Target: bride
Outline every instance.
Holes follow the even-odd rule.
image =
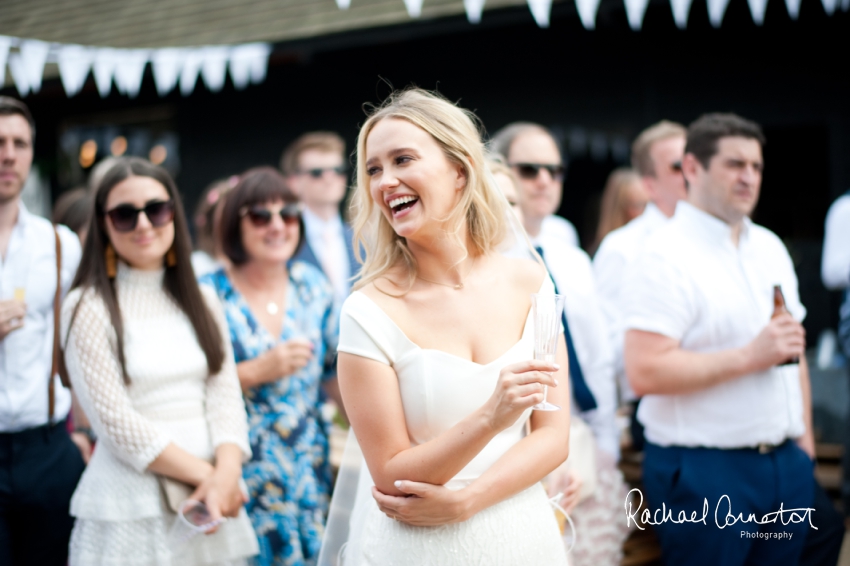
[[[555,516],[539,481],[562,463],[568,455],[569,399],[566,346],[561,336],[555,364],[533,360],[533,327],[530,313],[531,293],[555,293],[547,272],[538,262],[501,253],[512,236],[507,201],[486,171],[484,151],[474,115],[427,91],[411,89],[395,94],[371,114],[358,135],[357,184],[353,202],[355,235],[366,254],[355,291],[342,306],[338,367],[339,383],[351,424],[369,470],[362,473],[343,565],[561,565],[567,563]],[[531,406],[542,401],[544,386],[548,386],[548,400],[564,408],[555,412],[532,411]],[[319,564],[335,564],[327,547]]]

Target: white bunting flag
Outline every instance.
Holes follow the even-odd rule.
[[[165,96],[174,89],[180,76],[186,56],[186,50],[178,48],[165,48],[155,50],[151,58],[153,75],[158,94],[161,96]]]
[[[826,14],[830,16],[834,13],[836,8],[838,4],[838,0],[822,0],[823,7]]]
[[[464,0],[464,6],[469,23],[476,24],[480,23],[484,5],[486,0]]]
[[[231,78],[237,90],[245,89],[250,82],[257,84],[262,83],[265,79],[269,56],[271,51],[270,45],[261,43],[238,45],[231,50],[229,66]]]
[[[5,75],[6,63],[11,45],[12,38],[4,36],[0,36],[0,85],[3,85],[5,82]]]
[[[138,94],[140,90],[145,68],[149,59],[150,55],[148,50],[140,49],[123,49],[117,51],[119,56],[114,75],[116,85],[121,93],[127,95],[131,98],[135,98]]]
[[[222,90],[225,82],[229,52],[230,48],[227,46],[209,46],[202,48],[202,55],[203,61],[201,69],[201,74],[206,85],[211,92],[218,92]]]
[[[751,13],[754,23],[760,26],[763,24],[767,4],[767,0],[747,0]],[[830,0],[824,0],[825,3]]]
[[[203,48],[187,50],[180,78],[180,87],[181,93],[185,96],[189,96],[194,90],[197,80],[199,74],[203,65]]]
[[[786,0],[786,5],[788,13],[792,20],[797,20],[799,13],[801,0]]]
[[[111,91],[113,78],[118,61],[118,50],[110,48],[100,48],[96,50],[93,66],[93,72],[95,80],[99,93],[102,98],[108,97]]]
[[[404,0],[405,5],[408,13],[411,18],[419,18],[421,15],[423,0]]]
[[[585,29],[591,30],[595,29],[595,22],[600,0],[576,0],[576,7],[582,23]]]
[[[343,10],[347,10],[350,6],[350,4],[351,0],[336,0],[336,3],[339,9]]]
[[[675,22],[679,29],[686,29],[690,10],[692,4],[692,0],[671,0],[671,6]]]
[[[49,43],[37,40],[23,40],[20,45],[18,53],[12,53],[9,57],[8,64],[18,91],[21,96],[26,96],[29,92],[38,93],[41,86],[44,67],[49,50]]]
[[[730,0],[707,0],[709,19],[713,27],[717,28],[720,27]]]
[[[529,8],[537,24],[541,28],[548,28],[549,26],[552,0],[527,0]]]
[[[74,97],[83,87],[94,62],[95,52],[94,48],[77,45],[62,45],[58,51],[58,64],[61,81],[68,97]]]
[[[846,11],[850,10],[850,0],[842,0],[841,5],[842,11]]]
[[[636,31],[641,29],[642,24],[649,1],[650,0],[624,0],[627,16],[631,29]]]

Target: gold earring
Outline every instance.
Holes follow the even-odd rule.
[[[117,263],[116,253],[110,242],[108,243],[105,250],[105,264],[107,275],[110,279],[115,278],[117,274]]]
[[[176,253],[173,246],[169,250],[166,255],[166,264],[169,268],[175,266],[177,262]]]

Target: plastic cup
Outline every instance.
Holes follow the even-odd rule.
[[[203,534],[225,521],[225,518],[213,520],[206,505],[202,502],[191,500],[187,500],[180,504],[180,509],[169,532],[168,539],[169,547],[173,550],[179,549],[190,540],[199,534]]]

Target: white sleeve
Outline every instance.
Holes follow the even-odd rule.
[[[697,316],[697,308],[691,282],[670,260],[657,253],[649,252],[642,254],[628,266],[623,284],[622,298],[624,311],[624,330],[634,329],[660,334],[681,341],[687,331],[692,325]]]
[[[825,237],[822,258],[821,274],[824,285],[830,289],[840,289],[850,286],[850,196],[844,196],[836,200],[830,208],[826,218],[825,227]]]
[[[601,311],[605,318],[609,341],[612,347],[615,375],[619,378],[624,374],[623,353],[623,308],[621,302],[621,292],[626,268],[628,264],[627,258],[620,252],[605,245],[604,239],[599,249],[593,260],[594,277]]]
[[[392,365],[391,345],[379,335],[375,319],[359,308],[363,304],[358,304],[361,297],[352,294],[344,303],[340,315],[340,327],[338,351],[356,355],[374,360],[387,365]]]
[[[65,359],[68,372],[74,390],[100,441],[107,445],[110,451],[139,471],[144,471],[172,440],[160,431],[146,418],[137,412],[133,406],[124,383],[116,351],[115,331],[104,302],[91,291],[74,290],[63,305],[62,320],[62,336],[68,336],[65,346]],[[79,303],[70,334],[68,328],[74,308]]]
[[[206,417],[213,447],[228,443],[237,445],[243,451],[243,461],[248,461],[251,456],[248,434],[247,416],[238,377],[228,328],[222,306],[213,290],[201,284],[202,294],[219,329],[223,342],[224,358],[221,370],[216,374],[209,377],[206,383]]]
[[[64,225],[58,225],[56,228],[60,238],[61,248],[61,273],[62,295],[63,297],[69,290],[77,270],[81,257],[81,245],[77,235]]]

